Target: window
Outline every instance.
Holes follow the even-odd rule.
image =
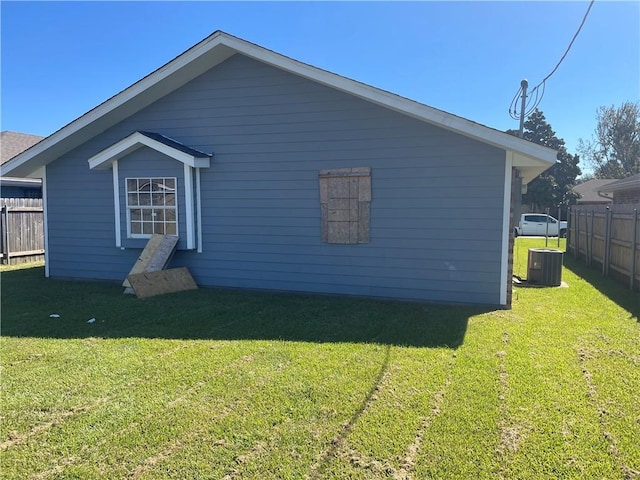
[[[126,178],[127,220],[127,232],[129,237],[136,238],[144,238],[149,237],[153,234],[177,235],[176,177],[172,178]]]
[[[348,168],[325,170],[319,172],[320,201],[321,205],[321,237],[324,242],[335,244],[351,244],[368,243],[370,238],[371,168],[367,167]]]

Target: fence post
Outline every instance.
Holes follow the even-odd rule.
[[[603,256],[602,268],[602,272],[603,276],[607,276],[608,274],[609,250],[610,244],[610,220],[611,212],[609,207],[607,205],[605,213],[605,242]]]
[[[561,227],[560,229],[561,219],[561,205],[558,205],[558,227],[557,244],[557,248],[561,247],[560,246],[560,235]]]
[[[591,268],[592,265],[593,255],[593,240],[594,224],[594,220],[595,212],[596,211],[592,210],[591,219],[591,224],[589,232],[589,260],[588,264]]]
[[[9,232],[8,211],[8,207],[5,203],[2,207],[1,211],[2,233],[2,237],[1,241],[2,245],[2,263],[9,264]]]
[[[638,215],[637,209],[632,210],[634,214],[633,229],[633,237],[631,255],[631,260],[630,283],[630,289],[633,290],[634,288],[635,277],[636,259],[637,237]]]
[[[575,236],[574,251],[574,255],[576,259],[579,259],[580,236],[580,212],[579,208],[575,207],[577,208],[574,211],[575,219],[576,217]]]

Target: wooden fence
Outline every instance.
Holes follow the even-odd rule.
[[[26,263],[44,260],[44,219],[42,199],[20,198],[2,198],[0,202],[1,209],[0,214],[0,257],[3,264],[13,264]]]
[[[577,258],[584,260],[587,265],[601,270],[603,275],[611,277],[626,284],[630,289],[640,290],[640,221],[638,215],[639,204],[614,204],[607,206],[575,206],[571,208],[569,215],[569,232],[567,244],[567,252],[571,253]]]

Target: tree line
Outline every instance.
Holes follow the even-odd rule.
[[[559,206],[565,208],[576,203],[578,196],[572,189],[576,184],[591,179],[621,179],[640,173],[640,102],[625,102],[620,106],[601,106],[596,111],[597,126],[590,140],[579,139],[578,154],[572,154],[567,151],[564,140],[558,137],[546,119],[542,111],[536,109],[524,123],[523,138],[558,151],[556,164],[541,174],[528,185],[527,193],[522,196],[522,204],[533,210],[543,211],[547,208],[554,210]],[[593,173],[579,178],[582,172],[580,165],[581,156],[585,163],[593,168]],[[507,130],[507,133],[517,136],[518,130]]]

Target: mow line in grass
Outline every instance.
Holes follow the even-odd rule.
[[[609,428],[606,420],[607,410],[599,401],[596,386],[591,373],[586,366],[586,361],[590,355],[587,349],[583,347],[578,349],[577,354],[587,388],[587,395],[590,401],[598,411],[602,434],[609,446],[609,450],[614,460],[625,479],[640,478],[640,471],[636,470],[625,464],[622,458],[620,450],[619,452],[617,439]]]
[[[500,436],[500,440],[496,452],[499,458],[499,468],[497,474],[498,478],[502,479],[505,478],[505,469],[507,461],[506,457],[508,452],[513,452],[517,450],[520,439],[520,432],[518,428],[514,426],[509,427],[510,421],[507,404],[507,398],[509,391],[509,378],[506,365],[507,350],[500,350],[495,354],[499,359],[499,381],[500,389],[498,397],[498,403],[500,414],[499,422]],[[508,332],[504,332],[502,338],[506,349],[509,345],[510,337]]]
[[[422,448],[423,438],[433,419],[440,415],[444,400],[452,380],[452,376],[457,355],[454,353],[451,358],[448,368],[448,374],[442,388],[434,394],[434,400],[432,409],[422,422],[418,430],[412,443],[407,448],[399,469],[394,474],[394,480],[406,480],[412,478],[413,471],[416,459]]]
[[[146,424],[153,418],[158,416],[157,412],[153,410],[147,412],[141,417],[135,417],[135,421],[128,422],[122,429],[113,430],[106,435],[102,435],[100,439],[96,441],[88,441],[83,443],[82,450],[83,455],[64,458],[60,459],[54,468],[49,468],[37,474],[40,478],[46,478],[51,475],[58,474],[65,469],[71,466],[85,456],[91,450],[96,450],[118,438],[123,438],[131,433],[142,425]],[[180,395],[174,397],[169,403],[177,404],[181,400],[186,400],[197,391],[197,385],[193,385],[192,387],[182,391]],[[241,358],[226,364],[224,367],[219,369],[212,375],[219,376],[228,370],[236,367],[240,363],[246,361],[247,354]],[[103,399],[102,404],[108,406],[114,399],[118,399],[121,395],[114,391],[111,397]],[[129,389],[134,387],[136,383],[140,384],[146,380],[138,377],[134,383],[129,382],[125,385],[120,385],[124,389]],[[171,404],[166,406],[170,408]]]
[[[134,469],[127,474],[125,478],[137,478],[160,463],[172,454],[184,448],[185,443],[205,436],[208,425],[212,422],[219,421],[240,405],[240,399],[234,399],[231,404],[221,405],[210,421],[196,428],[192,426],[185,438],[173,439],[161,448],[159,452],[142,460]],[[250,363],[255,357],[256,352],[252,352],[226,364],[209,375],[206,380],[196,383],[169,399],[163,409],[163,416],[168,417],[171,412],[176,410],[176,406],[180,404],[189,404],[189,400],[196,396],[203,387],[210,383],[211,379],[218,377],[231,370],[235,370],[241,365]],[[117,438],[132,434],[138,429],[149,424],[149,421],[158,416],[158,412],[153,410],[137,418],[135,422],[129,423],[118,431],[114,431],[109,435],[103,438],[98,442],[84,448],[86,454],[89,449],[94,451]],[[62,458],[61,463],[65,469],[74,463]],[[255,387],[260,388],[268,380],[262,379]]]
[[[338,452],[343,445],[347,436],[357,421],[377,398],[376,393],[380,391],[385,383],[391,378],[388,372],[391,346],[387,345],[385,349],[385,356],[380,368],[377,376],[366,395],[360,407],[354,413],[348,422],[344,423],[337,436],[332,440],[329,448],[319,453],[317,461],[311,466],[308,478],[312,480],[322,478],[322,475],[329,461],[336,456]]]
[[[229,404],[223,406],[218,415],[214,415],[209,421],[209,423],[190,429],[187,435],[172,441],[156,454],[143,460],[130,474],[127,478],[136,479],[181,449],[188,443],[198,438],[203,437],[210,423],[215,422],[219,422],[223,418],[239,407],[241,403],[240,399],[236,398]],[[188,399],[203,388],[211,379],[207,379],[193,385],[185,392],[167,403],[167,408],[171,408]],[[215,372],[213,376],[217,377],[241,364],[249,364],[256,358],[256,351],[239,358]],[[259,389],[265,385],[267,378],[261,378],[254,386],[255,389]]]
[[[109,399],[100,399],[89,405],[74,407],[67,411],[59,413],[55,418],[48,422],[37,425],[26,432],[12,435],[9,439],[0,444],[0,451],[5,451],[10,448],[17,446],[25,442],[31,438],[61,424],[61,423],[70,418],[79,414],[87,412],[107,402]]]

